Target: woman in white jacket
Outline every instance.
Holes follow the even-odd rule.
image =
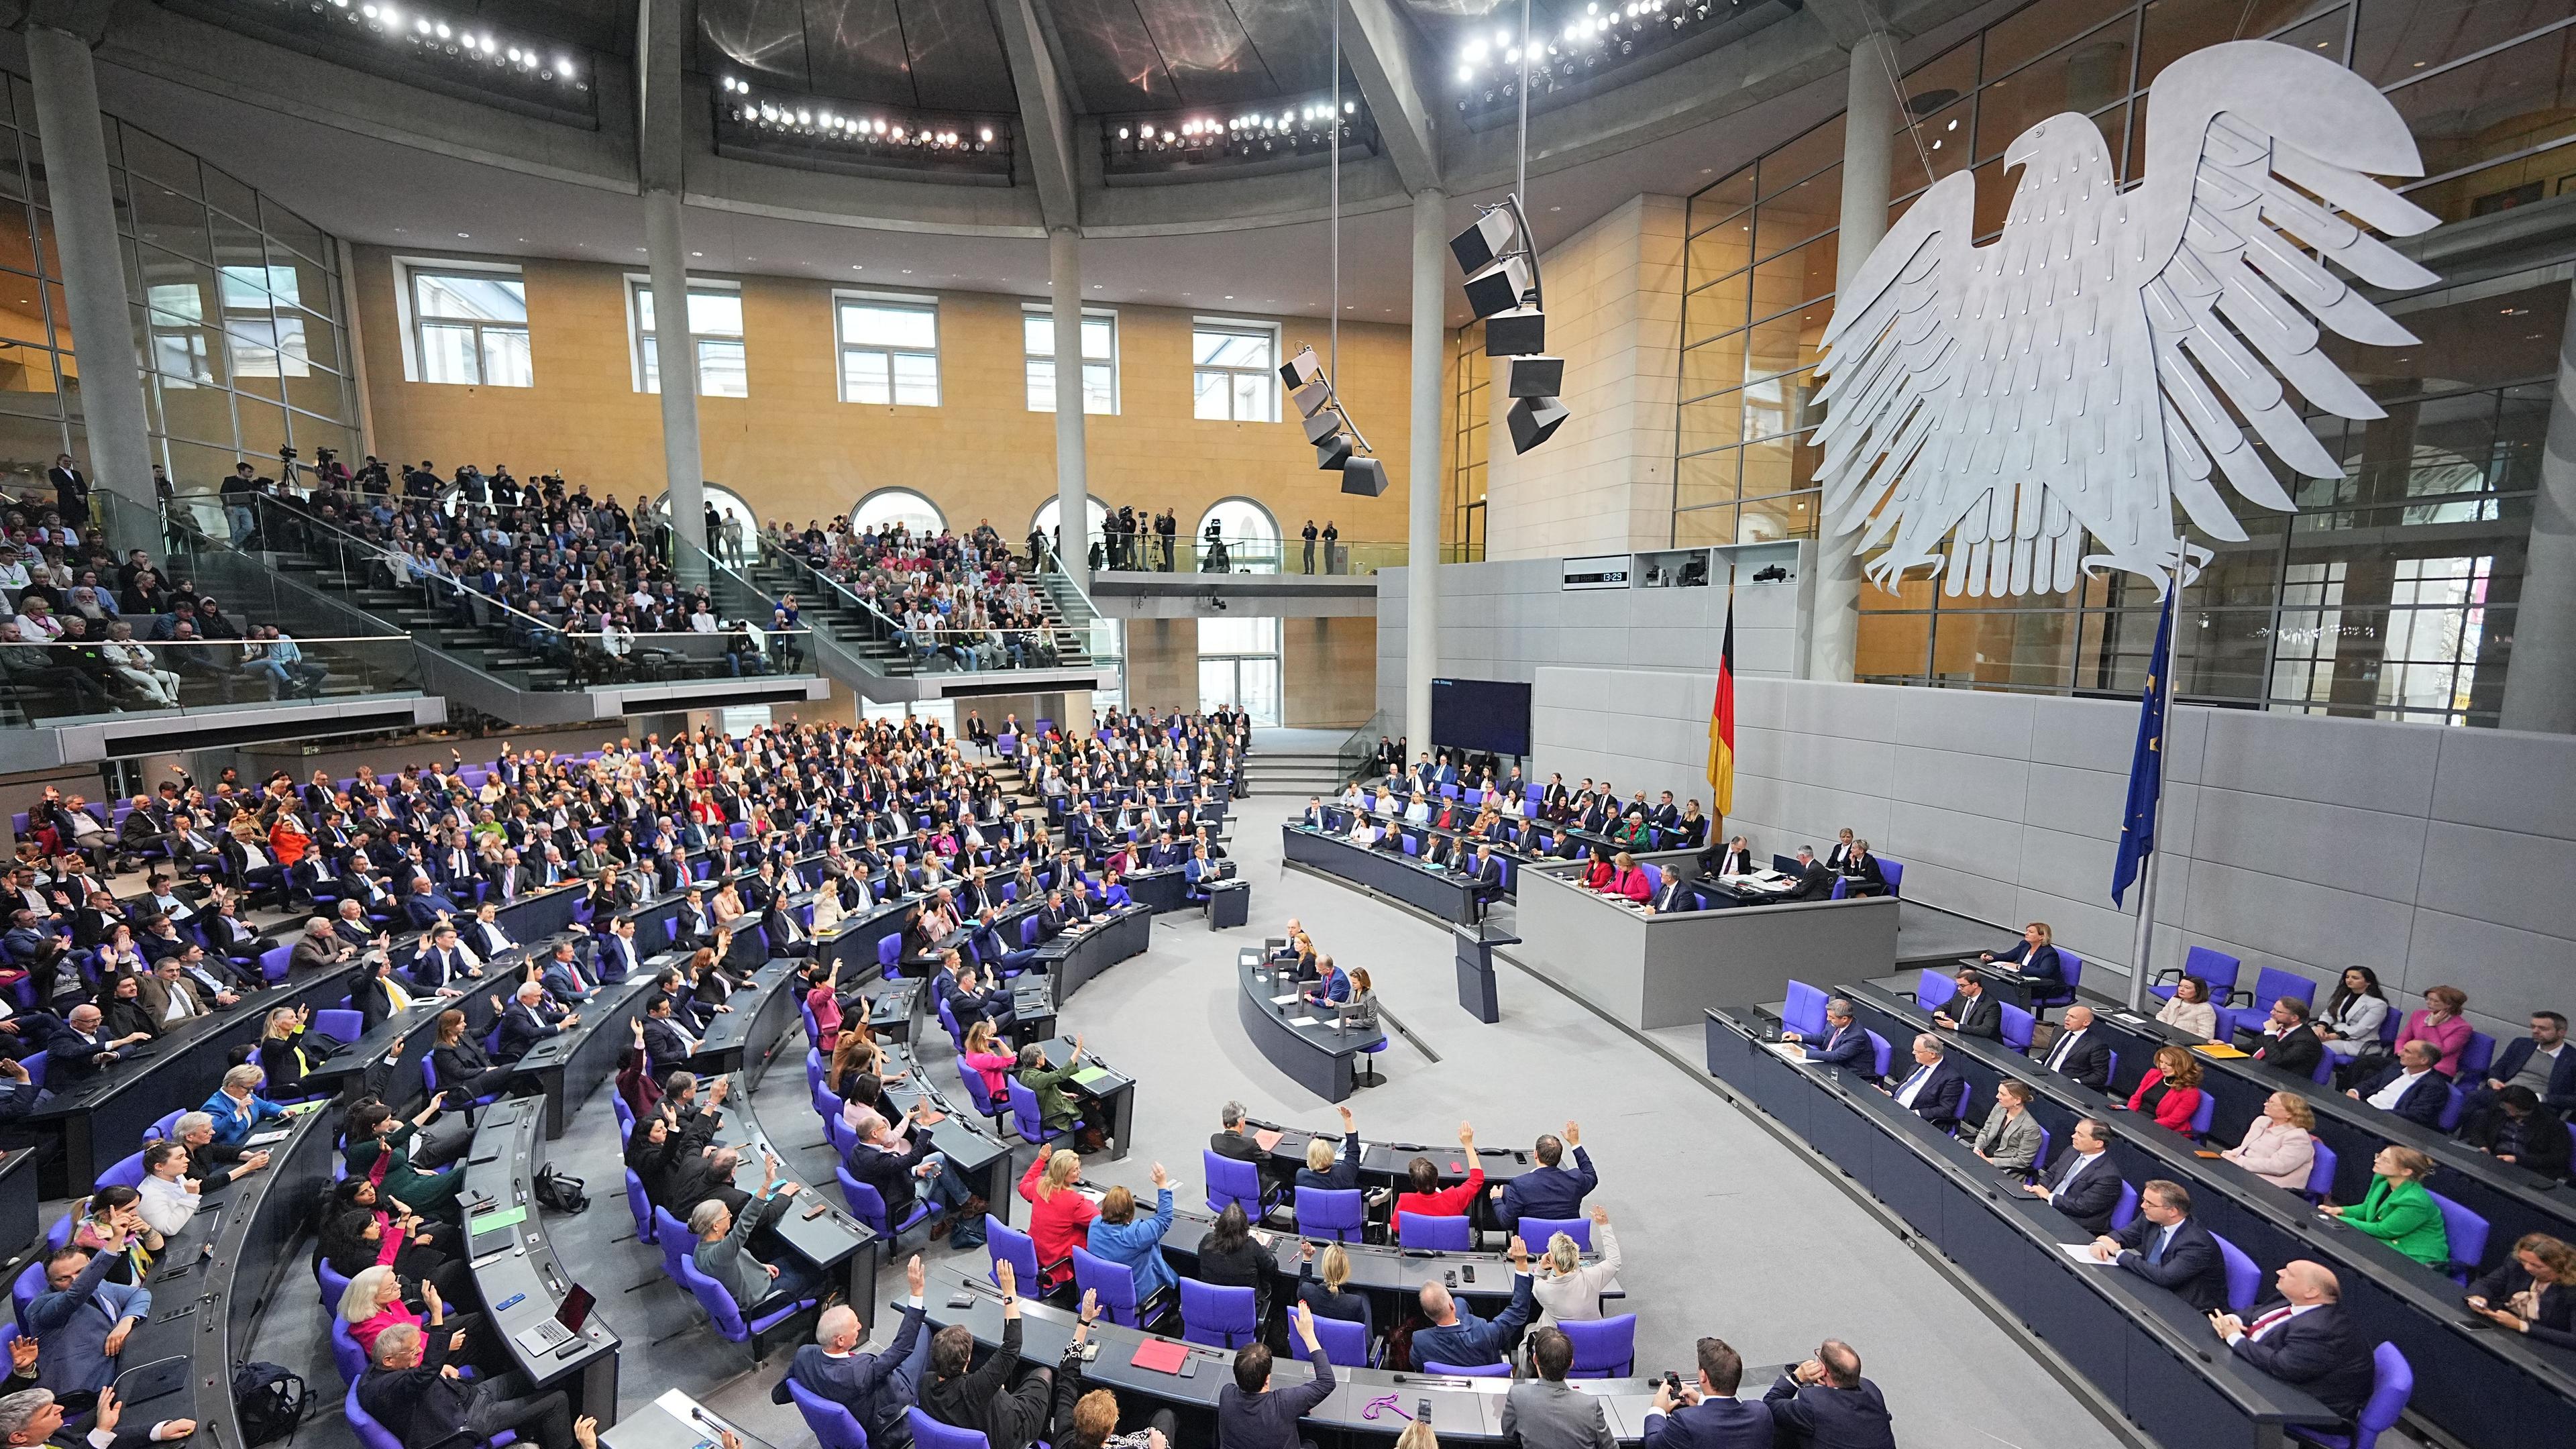
[[[2267,1099],[2262,1114],[2250,1123],[2240,1144],[2219,1154],[2275,1185],[2298,1192],[2307,1185],[2315,1159],[2314,1112],[2304,1099],[2288,1092],[2276,1092]]]
[[[1533,1294],[1540,1307],[1539,1326],[1547,1326],[1563,1320],[1592,1321],[1603,1318],[1600,1303],[1602,1292],[1614,1281],[1621,1265],[1621,1253],[1605,1207],[1595,1204],[1590,1210],[1593,1243],[1600,1260],[1588,1266],[1582,1263],[1576,1242],[1566,1233],[1555,1233],[1545,1247],[1545,1271],[1533,1281]]]

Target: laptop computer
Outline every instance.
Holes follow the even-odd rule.
[[[532,1355],[548,1353],[568,1343],[578,1335],[594,1302],[593,1296],[579,1284],[573,1284],[553,1316],[515,1334],[513,1339]]]

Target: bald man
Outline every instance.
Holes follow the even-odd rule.
[[[1416,1365],[1434,1362],[1461,1367],[1485,1366],[1505,1362],[1505,1352],[1535,1313],[1534,1287],[1527,1248],[1517,1234],[1510,1239],[1508,1250],[1514,1269],[1513,1295],[1505,1309],[1490,1321],[1460,1311],[1448,1289],[1438,1282],[1425,1282],[1419,1292],[1419,1306],[1429,1325],[1415,1331],[1412,1353]]]
[[[909,1298],[891,1344],[877,1355],[856,1352],[866,1335],[863,1323],[849,1305],[836,1305],[825,1310],[818,1321],[814,1342],[798,1348],[787,1374],[772,1390],[772,1403],[791,1403],[790,1381],[814,1395],[841,1405],[865,1428],[872,1444],[901,1443],[905,1408],[913,1401],[928,1354],[925,1333],[925,1275],[922,1259],[916,1253],[905,1268]]]
[[[2275,1275],[2276,1298],[2260,1306],[2249,1322],[2223,1312],[2208,1315],[2213,1329],[2240,1360],[2312,1394],[2346,1420],[2347,1433],[2374,1390],[2373,1355],[2340,1305],[2340,1284],[2331,1269],[2304,1259],[2287,1262]]]

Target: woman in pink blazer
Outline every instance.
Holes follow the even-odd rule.
[[[2286,1092],[2276,1092],[2267,1099],[2262,1113],[2250,1123],[2240,1144],[2219,1154],[2279,1187],[2296,1191],[2305,1188],[2315,1163],[2314,1113],[2302,1097]]]
[[[2458,1078],[2460,1054],[2468,1044],[2474,1031],[2461,1014],[2467,999],[2466,994],[2453,986],[2441,985],[2425,991],[2426,1008],[2409,1015],[2390,1050],[2400,1053],[2409,1041],[2421,1040],[2433,1044],[2442,1054],[2436,1068],[2447,1077]]]

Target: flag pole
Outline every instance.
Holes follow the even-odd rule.
[[[2161,839],[2143,861],[2139,911],[2134,933],[2126,1004],[2132,1012],[2145,1013],[2151,970],[2156,900],[2161,877]],[[2171,738],[2173,686],[2181,645],[2180,591],[2184,584],[2179,564],[2169,579],[2171,627],[2163,677],[2157,681],[2159,730],[2158,751]],[[2169,761],[2159,759],[2152,816],[2160,838],[2164,822],[2161,810]]]

